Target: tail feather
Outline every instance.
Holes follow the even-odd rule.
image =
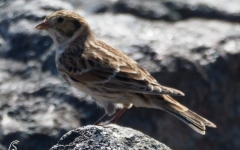
[[[170,114],[176,117],[182,121],[194,130],[199,133],[203,135],[205,134],[205,130],[206,130],[205,126],[211,127],[215,128],[216,126],[215,124],[208,120],[195,113],[179,103],[169,96],[165,96],[161,97],[164,98],[165,102],[163,103],[158,100],[156,101],[154,101],[157,106]]]
[[[216,125],[210,121],[202,117],[194,112],[190,110],[186,111],[188,112],[184,112],[186,115],[187,116],[190,118],[195,118],[200,121],[206,126],[214,128],[216,128]]]
[[[182,121],[194,130],[199,133],[203,135],[205,134],[205,129],[206,131],[205,125],[204,123],[194,118],[190,118],[190,117],[185,115],[187,114],[183,112],[183,113],[178,112],[176,111],[172,111],[165,109],[164,109],[165,111],[174,116]]]

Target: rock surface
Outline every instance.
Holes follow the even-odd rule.
[[[59,140],[57,144],[53,146],[50,150],[64,150],[62,149],[71,150],[71,149],[78,150],[93,150],[97,149],[106,150],[115,150],[119,149],[124,150],[170,150],[170,148],[169,148],[163,144],[140,132],[129,128],[121,127],[116,125],[98,126],[94,126],[91,125],[83,127],[73,130],[72,130],[67,133]]]
[[[72,129],[95,122],[104,112],[93,103],[85,102],[91,99],[84,94],[68,87],[59,76],[54,63],[54,49],[53,42],[45,32],[36,31],[35,27],[47,15],[54,11],[61,9],[69,9],[78,12],[86,18],[97,37],[109,44],[123,51],[150,71],[161,84],[177,88],[185,93],[186,97],[175,97],[183,104],[217,124],[218,129],[208,129],[205,136],[198,135],[187,126],[180,121],[166,113],[163,113],[159,110],[140,108],[133,108],[129,110],[119,119],[118,124],[138,130],[169,146],[174,149],[193,149],[197,150],[208,149],[216,149],[220,150],[231,149],[236,149],[240,147],[240,48],[240,27],[238,23],[240,19],[240,0],[228,0],[151,0],[147,2],[143,0],[87,0],[43,0],[39,1],[19,0],[0,0],[0,126],[0,148],[6,149],[13,140],[19,140],[18,150],[26,149],[37,150],[48,149],[58,141],[63,134]]]

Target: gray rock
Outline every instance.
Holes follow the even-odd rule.
[[[129,128],[117,126],[112,124],[113,125],[101,126],[95,126],[91,125],[72,130],[65,134],[58,142],[59,143],[55,145],[49,150],[98,150],[96,149],[103,150],[171,150],[167,146],[144,134],[138,131]]]

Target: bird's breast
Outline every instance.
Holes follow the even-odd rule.
[[[56,50],[55,59],[56,64],[57,62],[61,56],[62,54],[65,50],[66,49],[60,48]]]

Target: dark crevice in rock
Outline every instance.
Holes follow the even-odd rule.
[[[46,134],[45,135],[41,133],[37,134],[38,133],[34,133],[18,132],[14,132],[4,136],[4,138],[2,140],[2,144],[7,147],[10,145],[9,141],[13,141],[16,140],[20,141],[19,144],[15,145],[17,146],[17,149],[25,149],[26,145],[25,147],[26,142],[28,145],[28,149],[41,150],[45,149],[46,150],[50,148],[53,144],[57,142],[57,140],[55,140],[61,136],[59,135],[56,137],[50,136]],[[41,144],[38,145],[37,142],[38,144],[41,140]],[[66,132],[65,130],[64,132]],[[39,146],[36,146],[37,145]]]

